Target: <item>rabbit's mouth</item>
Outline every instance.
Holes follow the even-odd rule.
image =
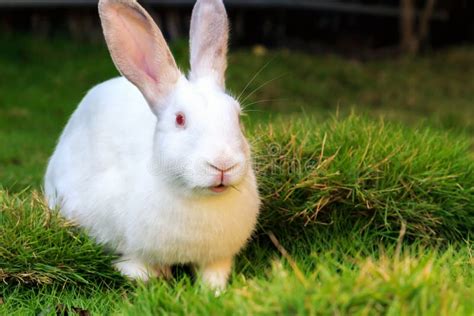
[[[209,188],[212,192],[217,193],[221,193],[227,190],[228,186],[227,186],[222,183],[221,184]]]

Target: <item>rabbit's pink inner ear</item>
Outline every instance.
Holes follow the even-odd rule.
[[[198,0],[193,10],[191,22],[190,39],[191,61],[191,79],[197,79],[201,77],[210,76],[214,77],[217,83],[223,87],[225,84],[225,73],[227,66],[228,24],[227,15],[222,0]]]
[[[126,74],[134,75],[134,72],[142,72],[148,77],[143,80],[152,80],[152,82],[157,82],[156,76],[153,72],[150,62],[154,61],[147,58],[146,53],[153,50],[154,39],[148,31],[144,27],[148,22],[145,17],[135,10],[131,10],[123,7],[117,7],[116,10],[111,12],[115,16],[111,16],[112,19],[117,19],[116,24],[116,31],[119,37],[115,40],[122,42],[117,45],[111,45],[111,50],[116,48],[120,51],[111,52],[117,59],[120,64],[119,69]],[[121,51],[127,53],[121,57]],[[123,60],[123,58],[129,58],[129,61]],[[129,65],[133,68],[128,69]]]
[[[106,41],[113,60],[118,70],[141,90],[149,103],[156,104],[159,98],[168,91],[179,78],[179,71],[166,43],[160,31],[147,12],[133,0],[100,0],[99,9]]]

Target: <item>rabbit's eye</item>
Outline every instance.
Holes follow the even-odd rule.
[[[185,116],[184,113],[180,112],[176,114],[176,120],[175,118],[176,124],[179,127],[184,127],[186,122]]]

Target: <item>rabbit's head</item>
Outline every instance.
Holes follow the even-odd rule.
[[[168,181],[188,191],[215,194],[223,192],[229,187],[237,188],[246,178],[251,170],[249,146],[243,134],[239,123],[240,105],[235,99],[226,93],[224,85],[227,60],[228,21],[222,0],[198,0],[193,10],[191,22],[190,41],[191,70],[188,78],[182,75],[159,29],[150,16],[135,0],[101,0],[98,5],[106,41],[117,69],[142,92],[152,111],[157,117],[154,146],[154,171]]]

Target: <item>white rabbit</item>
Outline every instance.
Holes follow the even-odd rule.
[[[224,81],[228,34],[228,21],[222,0],[198,0],[193,10],[190,35],[191,71],[188,80],[179,70],[161,32],[148,13],[134,0],[99,0],[99,10],[106,41],[113,60],[123,77],[113,79],[98,85],[87,94],[71,117],[61,136],[54,153],[50,159],[45,178],[45,194],[50,208],[58,208],[66,218],[73,220],[83,227],[100,243],[113,246],[122,257],[114,264],[125,276],[145,280],[155,275],[169,276],[172,264],[190,263],[196,266],[204,283],[215,289],[222,289],[226,285],[234,257],[246,243],[255,228],[260,202],[256,181],[250,158],[250,149],[239,125],[240,104],[225,92]]]

